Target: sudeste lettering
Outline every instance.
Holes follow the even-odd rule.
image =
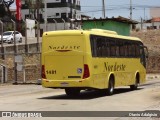
[[[122,64],[117,64],[117,63],[116,61],[113,65],[109,65],[109,63],[108,62],[104,62],[104,71],[125,71],[126,65]]]

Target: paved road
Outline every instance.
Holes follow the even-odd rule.
[[[83,92],[79,97],[75,98],[71,98],[65,95],[65,94],[63,90],[59,90],[44,88],[42,86],[38,85],[4,85],[0,85],[0,111],[133,111],[156,110],[160,110],[160,78],[155,76],[156,77],[152,76],[147,78],[147,83],[139,87],[139,89],[135,91],[130,91],[129,87],[125,87],[117,88],[114,95],[112,96],[104,96],[99,94],[98,92],[94,91]],[[123,118],[119,117],[111,118],[105,118],[103,117],[99,118],[93,117],[95,118],[82,118],[78,117],[76,119],[81,120],[98,120],[96,119],[105,120],[111,119],[118,120],[130,120],[131,118]],[[40,118],[44,120],[48,119],[53,120],[53,119],[58,120],[56,119],[69,120],[76,120],[74,119],[76,118],[69,118],[62,117],[58,118]],[[150,120],[149,116],[144,120]],[[136,120],[138,119],[133,117],[132,120]],[[145,118],[140,118],[138,120],[142,120]],[[157,120],[159,119],[155,118],[153,119]],[[29,120],[32,119],[31,117]],[[39,118],[36,119],[39,120]]]

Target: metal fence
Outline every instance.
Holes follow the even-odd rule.
[[[22,83],[37,83],[37,79],[41,79],[41,67],[40,63],[41,57],[41,44],[39,41],[39,30],[36,31],[38,31],[37,34],[38,34],[36,40],[37,38],[37,42],[35,43],[30,44],[27,42],[27,38],[25,36],[25,44],[17,44],[15,38],[15,34],[14,37],[14,44],[9,46],[4,44],[3,41],[3,33],[5,26],[5,25],[0,19],[1,34],[2,38],[1,36],[0,55],[0,83],[6,83],[10,82],[15,84]],[[16,29],[16,22],[12,20],[10,20],[9,23],[13,25],[12,31],[15,31]]]

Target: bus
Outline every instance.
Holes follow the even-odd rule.
[[[98,29],[93,29],[89,30],[64,30],[44,32],[42,39],[42,86],[47,88],[64,89],[66,94],[70,96],[75,96],[79,95],[81,90],[94,89],[99,90],[104,93],[109,95],[113,95],[115,87],[124,86],[129,86],[133,90],[137,89],[138,85],[145,82],[146,72],[146,59],[148,55],[147,49],[139,38],[119,35],[113,31]]]

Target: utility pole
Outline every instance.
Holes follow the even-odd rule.
[[[37,22],[38,20],[37,25],[37,52],[39,52],[39,39],[40,33],[39,35],[40,29],[40,17],[39,13],[40,5],[40,0],[35,1],[37,2]]]
[[[45,28],[44,26],[45,30],[46,33],[47,29],[47,5],[46,0],[44,0],[44,7],[45,11],[44,15],[45,13],[44,17],[45,16],[44,20],[45,24]]]
[[[72,9],[73,11],[72,7],[73,5],[72,4],[72,0],[71,0],[70,7],[70,21],[72,18],[72,13],[73,15]],[[70,29],[73,29],[73,25],[71,20],[70,23]]]
[[[1,50],[2,56],[2,60],[5,61],[5,55],[3,43],[3,23],[0,19],[1,29]],[[3,78],[2,76],[3,79],[1,80],[3,84],[4,82],[5,84],[6,78],[5,69],[5,65],[1,65],[2,69],[3,76],[2,74]]]
[[[144,22],[145,20],[145,7],[144,9]]]
[[[130,0],[130,18],[132,21],[132,8],[133,10],[132,5],[132,0]]]
[[[105,0],[102,0],[102,15],[104,19],[106,17],[105,12]]]
[[[4,54],[4,49],[3,42],[4,44],[3,37],[3,30],[4,32],[3,27],[3,23],[0,19],[1,29],[1,47],[2,59],[4,60],[5,59]]]
[[[143,20],[141,16],[141,31],[143,28]]]
[[[14,45],[14,80],[13,84],[15,85],[19,84],[17,82],[17,76],[18,78],[17,73],[17,64],[16,60],[17,52],[16,40],[15,36],[16,26],[16,22],[11,19],[12,22],[14,27],[14,41],[13,39]]]

